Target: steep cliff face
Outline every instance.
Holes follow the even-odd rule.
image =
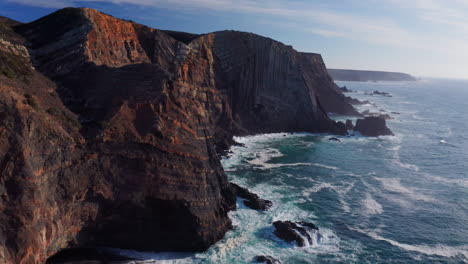
[[[312,76],[308,79],[316,90],[321,103],[324,109],[328,113],[334,113],[343,115],[360,116],[353,106],[348,103],[348,100],[339,89],[339,87],[334,83],[327,70],[321,55],[313,53],[301,53],[301,54],[306,62],[307,72]]]
[[[63,248],[83,246],[104,246],[150,250],[203,250],[219,240],[232,227],[226,212],[234,207],[231,190],[219,161],[218,152],[232,143],[232,135],[286,131],[300,131],[344,133],[344,127],[327,118],[326,100],[320,98],[330,83],[317,80],[325,77],[317,70],[322,68],[291,48],[272,40],[251,34],[236,32],[218,32],[200,36],[164,32],[127,21],[120,20],[91,9],[69,9],[62,10],[29,24],[2,23],[9,37],[1,37],[14,48],[1,51],[0,55],[23,61],[20,68],[7,64],[14,75],[0,74],[0,258],[7,263],[40,263]]]
[[[323,89],[332,89],[331,83],[326,83],[319,79],[329,77],[313,70],[321,68],[312,64],[300,53],[290,47],[271,39],[248,33],[229,31],[222,31],[203,36],[197,42],[211,36],[214,41],[213,45],[214,53],[219,60],[221,72],[224,80],[223,86],[227,89],[234,119],[246,133],[250,133],[306,131],[315,132],[330,131],[338,133],[342,132],[335,122],[329,119],[320,103],[319,94],[319,86],[324,85]]]

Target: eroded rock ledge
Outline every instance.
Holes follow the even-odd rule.
[[[271,39],[248,33],[228,31],[199,35],[166,32],[116,18],[91,9],[66,8],[26,25],[1,18],[2,43],[8,42],[12,48],[0,50],[0,59],[7,58],[15,63],[2,64],[8,74],[0,74],[0,257],[3,263],[43,263],[50,256],[65,248],[100,246],[158,251],[202,251],[220,239],[232,226],[227,214],[235,205],[227,194],[232,194],[218,154],[233,143],[232,136],[258,133],[307,131],[314,132],[347,133],[344,124],[337,124],[326,115],[329,111],[352,115],[357,113],[328,75],[320,55],[299,53],[290,47]]]

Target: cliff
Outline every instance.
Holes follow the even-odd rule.
[[[228,31],[199,35],[176,32],[166,32],[116,18],[91,9],[66,8],[26,25],[1,18],[0,70],[0,258],[6,263],[42,263],[49,257],[64,248],[102,246],[145,250],[202,251],[220,239],[232,227],[226,212],[235,208],[234,190],[229,185],[220,163],[219,153],[233,143],[232,136],[258,133],[296,131],[345,133],[344,124],[333,122],[325,113],[331,110],[351,114],[356,111],[346,102],[328,75],[322,61],[315,55],[313,59],[271,39],[247,33]]]
[[[331,75],[334,80],[339,81],[356,81],[360,82],[377,81],[417,81],[417,79],[409,74],[396,72],[371,71],[352,70],[334,69],[328,69],[329,74]]]

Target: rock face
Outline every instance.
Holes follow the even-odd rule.
[[[383,135],[393,135],[392,131],[386,126],[386,122],[384,118],[379,116],[368,116],[370,117],[366,117],[363,119],[358,119],[354,128],[354,130],[359,132],[363,135],[368,136],[375,137]]]
[[[271,256],[265,256],[261,255],[263,256],[256,256],[254,259],[254,261],[258,263],[273,264],[279,264],[283,263],[279,260]]]
[[[356,81],[360,82],[375,81],[417,81],[417,79],[409,74],[396,72],[372,71],[351,70],[335,69],[328,69],[328,71],[334,80],[339,81]]]
[[[319,101],[325,112],[353,116],[361,116],[348,101],[346,96],[344,96],[339,86],[334,83],[327,70],[323,60],[320,54],[310,53],[300,53],[305,58],[306,62],[308,75],[304,76],[305,81],[316,88]]]
[[[233,194],[242,198],[245,199],[244,204],[248,207],[255,210],[267,210],[272,206],[272,202],[268,200],[260,199],[258,195],[251,192],[247,189],[239,186],[239,185],[232,183],[231,182],[229,187],[232,189]],[[233,197],[234,200],[237,197]]]
[[[103,14],[95,10],[66,8],[27,25],[1,18],[2,44],[0,52],[0,213],[0,258],[5,263],[43,263],[47,258],[65,248],[102,246],[143,250],[202,251],[217,241],[232,227],[227,212],[235,207],[232,197],[233,193],[219,160],[219,153],[233,143],[232,136],[268,132],[291,132],[296,131],[346,133],[344,124],[332,121],[325,113],[331,109],[355,112],[331,81],[324,67],[315,56],[304,55],[274,40],[247,33],[224,31],[198,36],[191,34],[165,32]],[[327,109],[329,101],[338,104]]]
[[[307,242],[310,246],[313,242],[310,231],[314,232],[318,231],[318,227],[311,223],[303,222],[299,222],[297,223],[289,221],[277,221],[272,224],[275,228],[274,234],[287,242],[295,242],[300,247],[305,246]]]
[[[371,93],[368,94],[371,95],[378,95],[386,97],[391,97],[393,96],[388,93],[384,92],[381,92],[376,90]]]
[[[354,125],[352,121],[353,120],[347,119],[345,123],[347,131],[348,130],[354,130]]]

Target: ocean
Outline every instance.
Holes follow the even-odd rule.
[[[386,122],[396,136],[364,137],[357,134],[350,136],[339,136],[340,142],[328,140],[332,135],[300,133],[290,134],[277,133],[234,138],[245,146],[231,147],[232,153],[222,161],[230,180],[255,192],[262,198],[270,200],[275,204],[266,212],[252,210],[244,206],[242,200],[238,200],[239,209],[230,213],[235,228],[226,234],[225,238],[204,253],[161,254],[126,252],[149,260],[144,263],[251,263],[256,255],[270,255],[286,263],[468,263],[468,81],[456,80],[429,79],[416,82],[384,83],[338,82],[355,92],[345,94],[361,100],[369,100],[370,104],[359,106],[359,110],[386,113],[395,118]],[[272,222],[278,220],[305,221],[315,223],[319,228],[319,233],[312,244],[302,247],[282,241],[273,234]],[[368,94],[375,90],[391,93],[392,98]],[[346,120],[341,116],[332,116],[338,120]]]

